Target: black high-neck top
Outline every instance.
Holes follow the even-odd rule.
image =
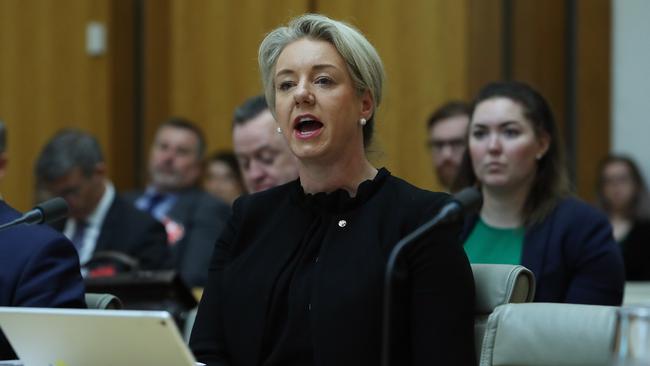
[[[382,306],[384,274],[388,255],[397,242],[436,214],[449,199],[448,195],[421,190],[381,169],[374,179],[360,183],[354,198],[342,189],[329,193],[305,194],[298,180],[275,188],[238,199],[233,206],[233,216],[215,247],[209,278],[198,312],[190,342],[191,348],[198,360],[209,365],[266,366],[342,366],[379,365],[381,352]],[[474,322],[474,290],[471,269],[458,239],[460,224],[436,227],[425,239],[406,249],[400,262],[407,277],[394,292],[392,332],[392,365],[445,365],[462,366],[475,364],[473,332]]]
[[[389,174],[386,169],[381,169],[373,180],[366,180],[359,185],[355,196],[351,198],[347,190],[341,189],[326,193],[306,194],[300,184],[294,184],[295,188],[292,193],[292,200],[304,209],[309,218],[310,223],[308,228],[275,282],[267,318],[270,319],[265,329],[262,347],[263,366],[313,365],[313,349],[309,314],[311,310],[311,295],[314,269],[319,259],[319,253],[330,223],[335,215],[351,211],[362,205],[373,196]]]

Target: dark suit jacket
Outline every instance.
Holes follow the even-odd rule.
[[[626,281],[650,281],[650,221],[639,219],[634,222],[630,230],[620,243],[623,252],[623,256],[626,270]]]
[[[171,257],[167,242],[167,237],[164,227],[151,216],[136,209],[128,202],[116,194],[115,198],[110,207],[101,226],[94,253],[106,251],[114,251],[123,253],[138,260],[140,269],[166,269],[171,268]],[[61,220],[53,225],[57,230],[62,231],[66,220]]]
[[[176,192],[177,199],[174,205],[166,215],[183,226],[184,235],[178,242],[171,246],[171,251],[174,264],[187,284],[193,287],[204,286],[207,280],[207,272],[215,242],[222,231],[231,211],[228,205],[197,188],[193,188],[182,191]],[[125,198],[133,203],[143,192],[126,194]]]
[[[568,198],[562,200],[550,215],[542,222],[526,230],[522,255],[521,264],[533,271],[536,281],[535,302],[553,302],[610,305],[618,305],[622,304],[624,285],[624,268],[620,248],[613,238],[610,224],[606,216],[594,208],[576,199]],[[478,215],[474,215],[466,220],[461,241],[465,241],[471,232],[478,219]]]
[[[277,279],[303,241],[313,232],[315,223],[326,230],[312,276],[309,324],[315,366],[378,365],[380,360],[383,281],[388,254],[398,241],[435,213],[447,200],[447,196],[420,190],[397,178],[388,176],[372,195],[360,205],[333,213],[326,212],[316,216],[300,203],[299,183],[295,181],[266,191],[239,198],[234,204],[233,216],[216,245],[210,269],[210,275],[198,312],[191,338],[190,345],[198,360],[209,365],[232,365],[245,366],[262,365],[265,360],[261,351],[269,324],[279,322],[267,316]],[[473,336],[474,290],[470,266],[458,240],[460,225],[452,225],[433,230],[425,241],[409,248],[402,258],[409,270],[408,280],[395,295],[393,337],[395,365],[448,365],[461,366],[474,364]]]
[[[47,226],[28,226],[24,225],[0,231],[0,306],[52,307],[85,308],[84,295],[85,291],[80,272],[78,255],[72,244],[64,237]],[[20,216],[18,212],[9,207],[6,203],[0,200],[0,223],[6,223]],[[0,359],[10,359],[16,357],[0,331]]]

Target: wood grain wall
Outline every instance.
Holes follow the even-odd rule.
[[[146,31],[144,37],[147,50],[144,63],[145,123],[142,153],[146,156],[157,126],[166,118],[173,115],[189,118],[203,128],[210,150],[231,147],[231,126],[232,112],[245,98],[262,93],[257,64],[257,47],[267,32],[294,16],[307,11],[307,0],[281,0],[270,2],[251,0],[223,1],[201,0],[193,1],[171,0],[145,0],[144,22]]]
[[[592,202],[596,199],[595,190],[595,183],[598,172],[598,162],[607,155],[610,149],[611,83],[611,55],[612,5],[610,0],[577,0],[577,15],[578,19],[577,36],[578,42],[576,51],[578,64],[576,77],[577,91],[576,109],[577,117],[576,152],[577,156],[576,183],[577,192],[584,198]]]
[[[130,133],[132,126],[130,83],[132,76],[129,44],[133,34],[130,30],[130,8],[126,2],[119,3],[108,0],[81,1],[75,0],[2,0],[0,4],[0,118],[5,121],[8,129],[8,153],[10,161],[7,175],[0,186],[4,199],[24,211],[33,204],[33,164],[42,146],[58,129],[72,127],[83,129],[97,135],[104,148],[110,173],[118,186],[132,185],[133,140]],[[89,21],[101,22],[108,30],[108,51],[104,56],[94,57],[85,54],[85,30]]]
[[[32,165],[41,146],[56,130],[68,126],[83,128],[97,135],[105,150],[111,176],[119,188],[131,188],[144,180],[149,145],[158,124],[172,114],[191,118],[205,130],[210,150],[231,147],[231,113],[242,100],[261,91],[256,60],[257,48],[265,33],[296,15],[311,10],[350,22],[362,30],[376,47],[384,61],[387,74],[386,94],[377,119],[377,137],[371,159],[419,186],[437,189],[425,145],[425,120],[435,107],[451,98],[469,99],[487,81],[509,76],[534,84],[549,98],[562,124],[567,105],[566,23],[567,9],[563,0],[414,0],[406,3],[395,0],[283,0],[268,2],[253,0],[92,0],[1,0],[0,13],[0,117],[8,123],[10,168],[0,190],[6,199],[23,210],[32,204]],[[590,198],[594,160],[608,151],[609,125],[609,0],[574,0],[578,8],[577,129],[576,144],[579,194]],[[106,24],[109,44],[107,54],[94,58],[85,53],[85,27],[90,20]],[[511,34],[504,37],[504,23],[509,13]]]
[[[185,1],[164,0],[170,10],[161,10],[159,1],[147,11],[147,16],[161,17],[167,20],[153,19],[145,23],[157,28],[146,35],[149,44],[158,44],[164,38],[167,46],[148,52],[145,70],[146,104],[144,155],[147,150],[156,127],[168,115],[180,115],[190,118],[203,127],[207,135],[210,149],[231,147],[230,121],[233,109],[246,98],[261,91],[256,60],[257,48],[265,33],[284,23],[293,16],[308,11],[314,11],[347,21],[360,28],[377,48],[384,61],[387,73],[386,94],[377,119],[377,136],[371,157],[376,164],[387,166],[392,172],[424,187],[437,189],[425,145],[425,120],[435,107],[449,98],[469,98],[469,58],[468,1],[422,0],[409,2],[408,6],[393,0],[375,0],[363,3],[339,0],[329,1],[307,1],[285,0],[271,5],[254,1],[235,2]]]
[[[403,3],[387,0],[372,1],[371,7],[366,3],[341,0],[318,1],[318,11],[337,19],[348,21],[360,28],[377,49],[383,60],[387,77],[383,104],[379,107],[376,121],[377,135],[372,157],[377,166],[385,166],[395,174],[421,187],[436,188],[429,155],[425,147],[426,135],[426,120],[435,108],[449,99],[469,98],[468,81],[469,58],[468,53],[468,16],[467,1],[422,0]]]

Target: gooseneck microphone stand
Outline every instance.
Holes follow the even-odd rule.
[[[383,311],[382,328],[382,359],[381,366],[390,366],[391,360],[391,316],[393,299],[392,298],[393,282],[395,277],[405,278],[408,273],[402,272],[397,267],[397,263],[400,255],[405,248],[420,239],[439,224],[451,222],[459,219],[463,213],[480,205],[481,199],[480,193],[474,186],[463,190],[454,196],[454,199],[443,207],[436,216],[399,241],[395,246],[390,253],[387,264],[384,281]]]
[[[65,200],[60,197],[55,197],[39,204],[31,210],[27,212],[20,217],[7,223],[0,225],[0,231],[20,225],[28,225],[48,223],[63,218],[67,217],[68,211],[68,206]]]

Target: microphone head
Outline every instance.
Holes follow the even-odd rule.
[[[463,212],[468,212],[477,209],[481,206],[482,202],[482,196],[480,191],[475,187],[467,187],[455,194],[454,193],[453,199],[460,205]]]
[[[59,197],[55,197],[39,204],[33,209],[41,212],[42,218],[40,223],[47,223],[61,219],[67,217],[69,208],[67,202],[63,198]]]

